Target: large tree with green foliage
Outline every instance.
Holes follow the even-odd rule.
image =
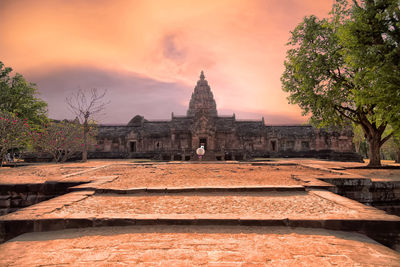
[[[382,120],[389,122],[392,128],[396,131],[400,131],[400,22],[400,0],[369,0],[359,1],[353,0],[353,4],[347,12],[352,17],[348,20],[346,12],[339,20],[344,21],[343,26],[338,29],[340,43],[343,47],[342,53],[347,63],[357,70],[354,79],[356,85],[364,89],[357,92],[357,96],[362,103],[376,106],[381,112]],[[341,4],[342,8],[346,5]]]
[[[12,68],[3,66],[5,65],[0,61],[0,110],[3,111],[13,113],[18,117],[23,119],[27,119],[32,126],[39,126],[47,120],[47,103],[37,97],[36,85],[32,83],[27,82],[22,75],[17,73],[13,76],[11,76]]]
[[[398,94],[399,84],[394,82],[386,86],[379,85],[397,78],[390,72],[394,64],[382,64],[379,71],[386,74],[386,78],[379,80],[372,65],[379,63],[382,59],[371,59],[371,63],[365,62],[353,47],[358,46],[361,51],[366,40],[357,38],[358,29],[366,34],[370,31],[379,31],[381,35],[374,33],[374,37],[380,37],[384,43],[394,42],[384,34],[393,30],[391,25],[397,25],[399,20],[398,5],[380,5],[381,0],[363,0],[359,2],[355,1],[349,7],[346,0],[337,0],[329,18],[319,19],[314,16],[305,17],[303,21],[292,31],[289,43],[291,47],[287,52],[287,58],[285,62],[285,70],[281,78],[283,90],[290,93],[289,99],[291,103],[298,104],[303,110],[304,115],[311,113],[311,122],[317,126],[342,125],[352,122],[361,126],[369,145],[370,166],[380,166],[380,148],[384,142],[388,140],[392,134],[384,135],[384,131],[389,123],[396,123],[400,103],[392,100],[389,113],[385,103],[393,93]],[[383,12],[388,12],[389,7],[398,13],[394,17],[392,22],[386,24],[379,21],[370,22],[382,25],[378,26],[365,25],[364,20],[366,14],[378,16]],[[398,42],[393,45],[387,44],[385,53],[395,61],[398,46]],[[371,36],[370,41],[374,41]]]

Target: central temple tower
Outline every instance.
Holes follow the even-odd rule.
[[[187,116],[195,116],[204,115],[208,117],[217,117],[217,113],[216,104],[210,87],[205,79],[204,73],[205,72],[201,71],[200,78],[192,94],[191,99],[189,104],[189,108],[187,112]]]
[[[192,118],[193,122],[191,125],[190,129],[192,137],[192,149],[196,149],[198,147],[202,145],[207,149],[207,155],[210,155],[210,151],[215,149],[216,121],[218,116],[215,101],[210,87],[205,79],[204,73],[202,70],[198,81],[193,93],[192,94],[187,113],[187,117]]]

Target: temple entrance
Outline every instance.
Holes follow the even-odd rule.
[[[274,153],[275,152],[277,151],[276,142],[277,141],[271,141],[271,149]]]
[[[204,149],[207,150],[207,138],[200,138],[199,141],[199,147],[202,146],[204,146]]]
[[[130,152],[136,152],[136,141],[132,141],[129,143],[130,147],[129,145],[130,149]]]

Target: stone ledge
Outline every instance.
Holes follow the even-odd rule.
[[[277,219],[261,219],[239,218],[222,218],[218,216],[206,218],[201,218],[193,216],[187,216],[190,218],[181,218],[184,216],[177,216],[177,219],[172,216],[138,216],[138,218],[70,218],[66,219],[62,218],[34,219],[0,220],[0,224],[2,228],[10,230],[17,230],[15,225],[24,225],[28,232],[38,232],[63,229],[76,228],[96,227],[103,226],[122,226],[139,224],[142,225],[172,225],[176,224],[183,225],[233,225],[256,226],[281,226],[311,228],[321,228],[333,230],[356,231],[362,231],[368,229],[372,229],[379,230],[376,228],[384,227],[384,229],[393,233],[400,233],[400,219],[396,220],[352,219],[291,219],[287,218]]]
[[[116,175],[112,175],[114,176],[108,176],[94,177],[93,180],[91,180],[87,182],[86,183],[71,187],[68,188],[68,192],[83,191],[90,191],[95,190],[100,186],[106,183],[112,182],[113,181],[119,177]]]
[[[297,165],[304,166],[302,165],[297,163],[289,162],[248,162],[253,166],[299,166]]]
[[[69,174],[65,175],[62,175],[63,178],[68,178],[74,176],[81,175],[81,174],[89,172],[98,170],[99,169],[107,167],[113,164],[107,164],[105,165],[100,166],[96,167],[93,167],[89,169],[84,170]]]
[[[129,194],[148,193],[173,194],[177,193],[200,192],[262,192],[284,192],[305,191],[305,186],[300,186],[295,185],[293,186],[270,186],[238,187],[180,187],[158,188],[153,187],[151,188],[140,188],[122,189],[102,188],[98,188],[90,189],[93,187],[85,188],[88,190],[95,190],[95,194],[106,194],[110,193],[117,194]],[[74,188],[71,188],[71,191],[79,191]],[[84,188],[81,189],[84,190]]]
[[[362,233],[390,247],[398,247],[398,239],[400,232],[400,218],[391,220],[378,220],[370,219],[364,220],[342,219],[324,219],[326,220],[317,219],[309,220],[284,218],[280,219],[264,219],[236,218],[234,219],[213,217],[207,218],[173,218],[173,216],[166,216],[162,218],[156,216],[152,218],[149,215],[146,219],[143,215],[141,218],[71,218],[65,219],[61,218],[53,219],[9,220],[0,220],[0,237],[3,242],[21,234],[29,232],[37,232],[59,230],[74,228],[101,227],[108,226],[154,225],[193,225],[226,226],[279,226],[309,228],[319,228],[331,230],[353,231]]]

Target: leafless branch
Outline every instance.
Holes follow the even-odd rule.
[[[110,101],[103,101],[106,94],[106,90],[100,92],[97,88],[92,88],[85,91],[79,88],[78,91],[72,94],[68,97],[66,99],[69,108],[75,116],[79,119],[81,123],[84,123],[87,119],[91,118],[95,115],[98,114],[105,109],[106,105],[110,103]]]
[[[83,134],[84,144],[82,156],[82,160],[86,162],[87,158],[88,141],[89,125],[90,119],[95,115],[100,113],[110,101],[105,102],[104,99],[106,92],[105,90],[101,92],[98,91],[96,87],[91,89],[84,92],[81,88],[77,92],[66,98],[66,101],[69,107],[77,117],[81,124],[83,124]]]

